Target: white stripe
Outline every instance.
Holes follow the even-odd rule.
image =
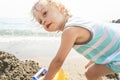
[[[80,48],[81,45],[75,45],[73,47],[76,51],[79,47]]]
[[[109,48],[110,50],[112,46],[113,48],[113,46],[117,40],[118,39],[117,34],[115,38],[114,36],[114,38],[110,44],[99,53],[92,58],[92,60],[95,60],[99,57],[106,53],[107,50],[108,52]]]
[[[88,54],[97,47],[104,41],[107,35],[107,34],[106,30],[103,35],[95,44],[91,46],[93,48],[89,48],[83,52],[83,54],[84,56]]]
[[[92,37],[93,36],[96,34],[94,34],[95,32],[94,31],[98,31],[96,30],[100,27],[95,27],[99,25],[97,24],[96,24],[92,27],[94,27],[93,33]],[[80,45],[75,45],[72,47],[76,50],[82,46]]]
[[[120,49],[117,50],[117,51],[104,60],[103,64],[105,64],[111,62],[111,60],[120,54]]]
[[[95,32],[94,31],[97,31],[98,27],[95,26],[99,26],[95,24],[93,27],[94,27],[94,28],[93,35],[91,36],[93,36]],[[72,47],[76,50],[82,46],[80,45],[75,45]]]

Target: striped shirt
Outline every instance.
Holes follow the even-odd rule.
[[[65,28],[72,26],[79,27],[79,26],[83,27],[87,29],[91,32],[92,36],[92,39],[88,42],[84,44],[78,45],[74,45],[74,47],[73,47],[76,51],[84,56],[88,59],[93,61],[98,64],[104,64],[114,61],[120,61],[120,24],[112,23],[108,23],[94,22],[83,20],[79,17],[71,17],[71,19],[70,17],[65,25]]]

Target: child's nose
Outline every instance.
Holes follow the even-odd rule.
[[[45,19],[42,19],[42,24],[45,25],[46,21]]]

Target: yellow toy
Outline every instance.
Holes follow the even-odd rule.
[[[57,73],[53,79],[54,80],[68,80],[68,74],[64,73],[62,69],[60,69]]]
[[[64,73],[62,69],[60,69],[52,80],[68,80],[68,74]],[[32,78],[32,80],[40,80],[40,78],[46,74],[47,70],[46,68],[41,68]]]

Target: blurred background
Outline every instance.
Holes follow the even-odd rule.
[[[49,33],[45,31],[44,30],[38,23],[34,21],[31,10],[32,6],[34,5],[37,0],[0,0],[0,35],[18,35],[16,36],[21,35],[28,35],[26,36],[32,35],[51,36],[55,35],[54,33]],[[114,20],[120,18],[120,9],[119,11],[120,4],[119,0],[74,0],[76,1],[70,0],[60,0],[68,9],[71,13],[76,15],[76,14],[80,16],[81,17],[94,20],[109,21]],[[55,34],[57,35],[59,34]]]
[[[61,33],[54,32],[50,33],[44,30],[33,18],[31,10],[33,5],[34,5],[37,0],[0,0],[0,51],[5,51],[14,53],[16,55],[21,58],[28,58],[28,54],[29,56],[29,58],[34,57],[40,57],[40,56],[44,57],[48,56],[47,57],[51,56],[51,54],[55,54],[59,46],[60,42],[60,37]],[[98,20],[102,21],[111,22],[112,20],[116,20],[120,18],[120,12],[119,7],[120,9],[120,4],[119,0],[60,0],[68,9],[73,15],[78,15],[83,18],[94,20]],[[74,51],[71,52],[74,53]]]

